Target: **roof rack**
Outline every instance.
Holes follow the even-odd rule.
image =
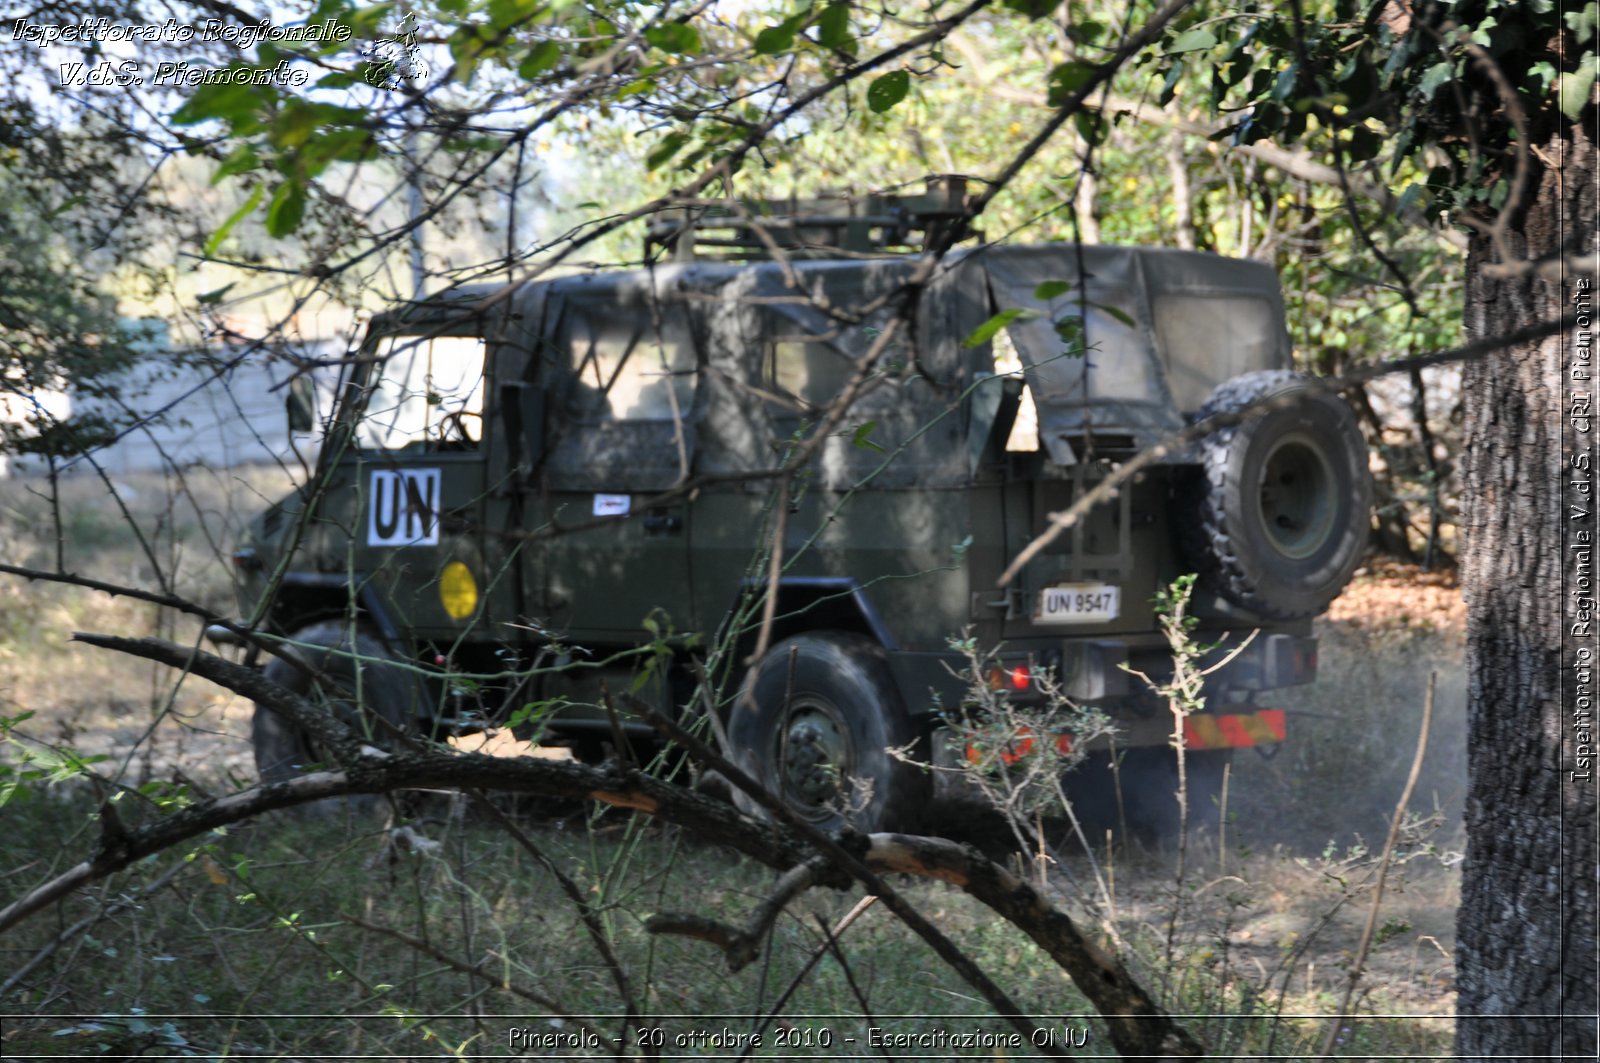
[[[776,249],[789,256],[807,258],[848,258],[923,251],[954,228],[958,240],[981,237],[969,224],[975,215],[967,190],[968,178],[958,175],[929,176],[925,193],[918,195],[874,193],[859,197],[843,194],[801,200],[703,201],[665,211],[648,225],[644,257],[649,260],[657,248],[668,249],[677,262],[706,258],[733,261],[771,259]]]

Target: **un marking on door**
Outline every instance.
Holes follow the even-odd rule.
[[[370,479],[368,545],[378,547],[438,545],[441,478],[440,469],[373,469]]]

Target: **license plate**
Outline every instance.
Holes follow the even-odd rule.
[[[1120,589],[1117,585],[1085,582],[1061,584],[1044,588],[1039,595],[1034,621],[1038,623],[1090,623],[1114,620],[1119,615]]]

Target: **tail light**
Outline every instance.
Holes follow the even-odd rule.
[[[1026,663],[1012,666],[996,665],[992,666],[987,675],[987,683],[991,690],[1000,690],[1025,691],[1030,689],[1032,685],[1031,669]]]

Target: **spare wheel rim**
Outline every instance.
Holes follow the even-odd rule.
[[[1333,530],[1337,510],[1334,472],[1323,447],[1311,436],[1298,432],[1279,439],[1266,454],[1257,494],[1258,520],[1272,545],[1283,557],[1303,561],[1318,552],[1327,542]]]

